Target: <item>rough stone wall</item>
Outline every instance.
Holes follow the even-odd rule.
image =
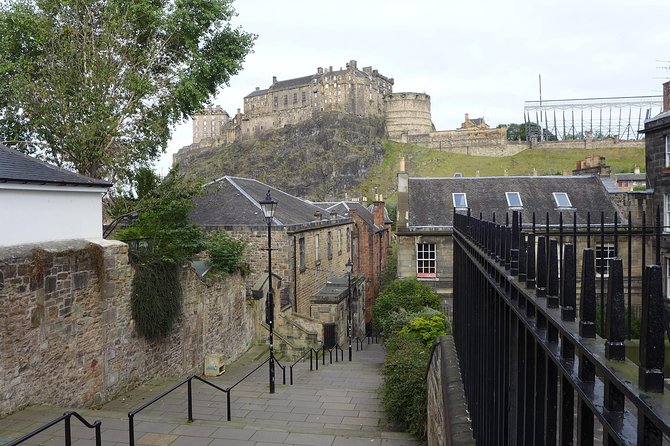
[[[476,444],[473,438],[467,410],[467,403],[460,374],[455,347],[451,336],[442,336],[435,347],[428,367],[427,380],[427,438],[429,446],[470,445]]]
[[[0,416],[29,404],[48,404],[68,406],[85,406],[107,400],[127,388],[163,375],[181,375],[202,371],[205,354],[222,353],[226,360],[233,360],[247,348],[253,337],[253,321],[259,310],[245,299],[243,281],[239,275],[203,282],[191,271],[184,271],[181,279],[184,290],[183,312],[171,334],[163,341],[150,343],[136,334],[131,313],[130,300],[133,271],[128,262],[127,245],[120,242],[95,239],[54,242],[35,246],[25,245],[3,248],[0,254]]]
[[[403,135],[401,141],[416,145],[449,152],[475,156],[509,156],[515,154],[528,148],[526,144],[507,143],[505,128],[472,128],[468,129],[464,129],[436,131],[425,134],[409,135]]]
[[[386,120],[387,131],[391,140],[401,140],[402,134],[429,134],[433,129],[431,114],[430,96],[424,93],[420,93],[403,92],[401,93],[392,93],[385,96]]]

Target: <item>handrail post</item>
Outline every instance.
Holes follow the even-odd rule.
[[[95,425],[96,445],[97,446],[101,446],[101,422],[99,422]]]
[[[293,385],[293,365],[291,365],[290,368],[290,385]],[[311,366],[311,358],[310,360],[310,368]]]
[[[283,379],[283,385],[286,385],[286,378],[285,367],[286,366],[282,367]]]
[[[317,372],[318,371],[319,365],[319,356],[318,358],[319,353],[318,350],[314,350],[316,357],[315,363],[316,367]]]
[[[63,415],[67,415],[66,416],[64,420],[65,424],[65,445],[67,446],[71,446],[72,442],[71,437],[71,412],[67,412]]]
[[[227,401],[227,421],[231,421],[231,400],[230,389],[228,389],[227,393],[226,391]]]
[[[192,410],[192,377],[188,380],[187,384],[188,404],[188,421],[191,422],[193,421]]]
[[[135,446],[134,433],[134,416],[132,412],[131,411],[128,415],[129,421],[129,446]]]
[[[313,362],[312,364],[313,358],[313,351],[314,351],[311,347],[310,350],[310,371],[313,371]],[[317,360],[317,365],[318,363],[318,358]]]

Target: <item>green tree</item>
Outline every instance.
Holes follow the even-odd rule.
[[[542,134],[545,141],[556,141],[557,137],[547,129],[543,128],[539,125],[532,122],[519,124],[513,123],[507,125],[507,140],[512,141],[528,141],[528,136],[537,136],[539,139],[539,135]]]
[[[11,0],[0,3],[0,140],[30,142],[17,147],[24,151],[35,153],[44,159],[93,177],[127,182],[132,171],[156,158],[165,148],[174,124],[193,115],[216,94],[217,89],[241,70],[244,59],[251,50],[255,36],[230,26],[230,20],[235,13],[230,0]]]
[[[138,213],[134,224],[118,232],[115,237],[122,240],[145,239],[150,252],[168,262],[179,263],[189,259],[205,248],[205,240],[200,228],[189,221],[189,213],[193,206],[193,198],[203,191],[199,183],[185,180],[175,167],[153,190],[140,199],[126,199],[127,205]]]

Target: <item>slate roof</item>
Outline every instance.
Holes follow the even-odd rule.
[[[278,203],[274,217],[273,225],[290,227],[312,223],[316,224],[317,220],[314,214],[318,211],[323,212],[323,223],[329,223],[328,217],[321,208],[307,201],[284,192],[253,179],[225,176],[204,186],[206,190],[204,195],[195,199],[195,205],[190,214],[191,219],[196,225],[214,227],[237,226],[267,226],[259,202],[265,198],[269,189],[272,197]],[[349,220],[338,215],[338,220]]]
[[[478,216],[481,212],[485,220],[490,220],[494,211],[497,221],[505,222],[505,214],[514,211],[508,206],[505,192],[519,192],[523,206],[520,210],[524,225],[531,223],[535,211],[537,225],[544,224],[547,211],[549,215],[550,225],[557,225],[559,221],[559,213],[562,211],[565,225],[572,224],[573,211],[578,213],[578,225],[586,221],[587,212],[591,211],[592,221],[600,221],[600,212],[605,212],[605,223],[613,224],[616,209],[601,182],[594,176],[546,176],[512,177],[421,178],[409,178],[409,229],[438,230],[442,228],[451,228],[453,223],[453,206],[452,193],[466,193],[467,203],[473,215]],[[572,208],[558,208],[553,196],[552,192],[566,192],[571,202]],[[623,222],[621,215],[618,222]]]
[[[99,187],[107,188],[113,186],[109,182],[88,177],[70,171],[47,163],[26,155],[0,144],[0,182],[5,183],[13,183],[30,184],[76,186]]]
[[[596,175],[598,176],[594,176],[599,179],[609,194],[610,193],[617,193],[619,192],[618,187],[615,181],[609,176],[604,176]]]
[[[357,202],[340,201],[342,202],[314,202],[315,205],[321,207],[328,212],[335,211],[338,215],[342,215],[348,217],[351,209],[355,210],[360,217],[371,227],[375,226],[373,214],[364,206]]]
[[[646,179],[646,174],[644,173],[638,173],[640,174],[632,173],[619,173],[621,174],[616,174],[616,176],[617,180],[626,181],[645,181]]]

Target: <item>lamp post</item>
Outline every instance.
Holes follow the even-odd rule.
[[[266,322],[269,327],[269,393],[275,393],[275,368],[273,338],[274,314],[274,301],[272,281],[272,269],[271,226],[275,210],[277,205],[277,201],[272,199],[269,189],[265,199],[259,202],[263,211],[267,223],[268,239],[268,290],[266,304]]]
[[[348,345],[349,361],[352,362],[352,320],[351,285],[351,274],[353,271],[353,263],[350,258],[346,265],[347,269],[348,277],[348,318],[347,322],[348,332]]]

